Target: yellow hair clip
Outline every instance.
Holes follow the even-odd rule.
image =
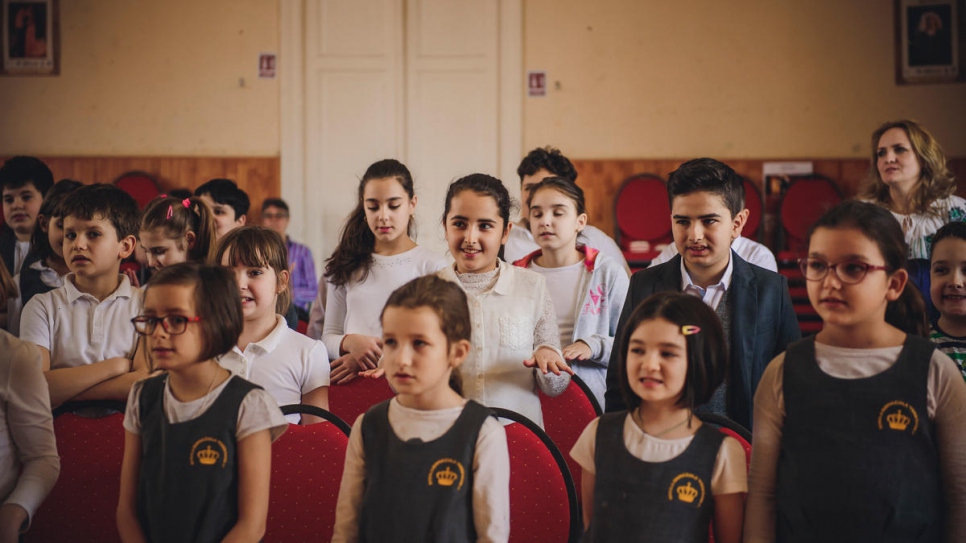
[[[681,333],[686,336],[696,334],[701,331],[700,327],[693,325],[683,325],[681,328]]]

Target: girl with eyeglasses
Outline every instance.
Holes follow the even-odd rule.
[[[966,446],[966,385],[954,363],[919,333],[923,324],[922,302],[905,269],[907,250],[901,228],[887,210],[869,203],[849,201],[832,208],[810,231],[807,257],[801,262],[810,301],[825,323],[818,335],[792,344],[766,368],[755,397],[752,457],[744,541],[960,541],[966,538],[966,466],[962,452]]]
[[[288,427],[274,399],[264,390],[222,368],[215,359],[235,346],[244,325],[241,303],[233,274],[228,269],[186,262],[161,268],[145,286],[143,314],[131,320],[137,332],[145,337],[151,368],[164,372],[133,385],[123,422],[126,432],[117,517],[118,528],[123,542],[172,542],[259,541],[264,534],[267,516],[272,442]]]

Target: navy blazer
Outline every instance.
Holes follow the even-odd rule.
[[[731,316],[730,365],[728,380],[728,416],[747,428],[751,429],[754,395],[763,372],[770,361],[785,349],[788,344],[801,338],[801,332],[793,307],[786,278],[781,275],[748,263],[732,251],[734,262],[728,297],[733,312]],[[618,334],[623,336],[625,324],[633,311],[641,302],[654,293],[665,291],[682,291],[681,256],[677,255],[668,262],[635,273],[632,277],[618,325]],[[618,374],[619,342],[612,351],[607,373],[607,386],[605,401],[607,413],[626,409],[620,389]]]

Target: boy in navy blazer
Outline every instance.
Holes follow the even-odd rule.
[[[740,233],[749,213],[744,207],[744,187],[741,179],[732,168],[716,160],[703,158],[686,162],[669,175],[667,186],[670,202],[673,238],[679,254],[666,263],[633,274],[618,326],[618,333],[623,334],[626,321],[637,305],[653,293],[671,290],[682,291],[702,298],[722,319],[730,349],[729,370],[726,382],[704,409],[727,416],[747,428],[751,428],[754,394],[766,365],[790,343],[801,338],[801,333],[793,308],[786,280],[783,276],[748,263],[731,250],[731,243]],[[617,376],[619,352],[614,349],[607,373],[606,410],[610,412],[625,409]]]

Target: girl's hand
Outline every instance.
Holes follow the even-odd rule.
[[[130,268],[125,268],[122,273],[127,276],[133,288],[140,288],[139,280],[137,274],[134,270]]]
[[[385,370],[382,368],[375,368],[377,369],[366,370],[358,373],[362,377],[372,379],[378,379],[383,378],[385,374]]]
[[[582,341],[578,341],[566,347],[562,350],[565,360],[582,360],[580,361],[589,360],[593,355],[593,354],[588,344]]]
[[[359,364],[361,369],[374,369],[378,367],[379,360],[382,356],[382,342],[380,338],[358,334],[349,334],[344,337],[342,344],[342,350],[347,353],[352,355]]]
[[[561,358],[559,354],[552,349],[547,347],[541,347],[535,352],[533,357],[523,362],[526,367],[537,367],[542,373],[546,374],[549,372],[559,375],[563,372],[573,375],[573,371]]]
[[[344,384],[349,382],[355,378],[360,368],[358,363],[354,357],[350,354],[346,354],[334,360],[330,364],[330,383],[337,384]]]

